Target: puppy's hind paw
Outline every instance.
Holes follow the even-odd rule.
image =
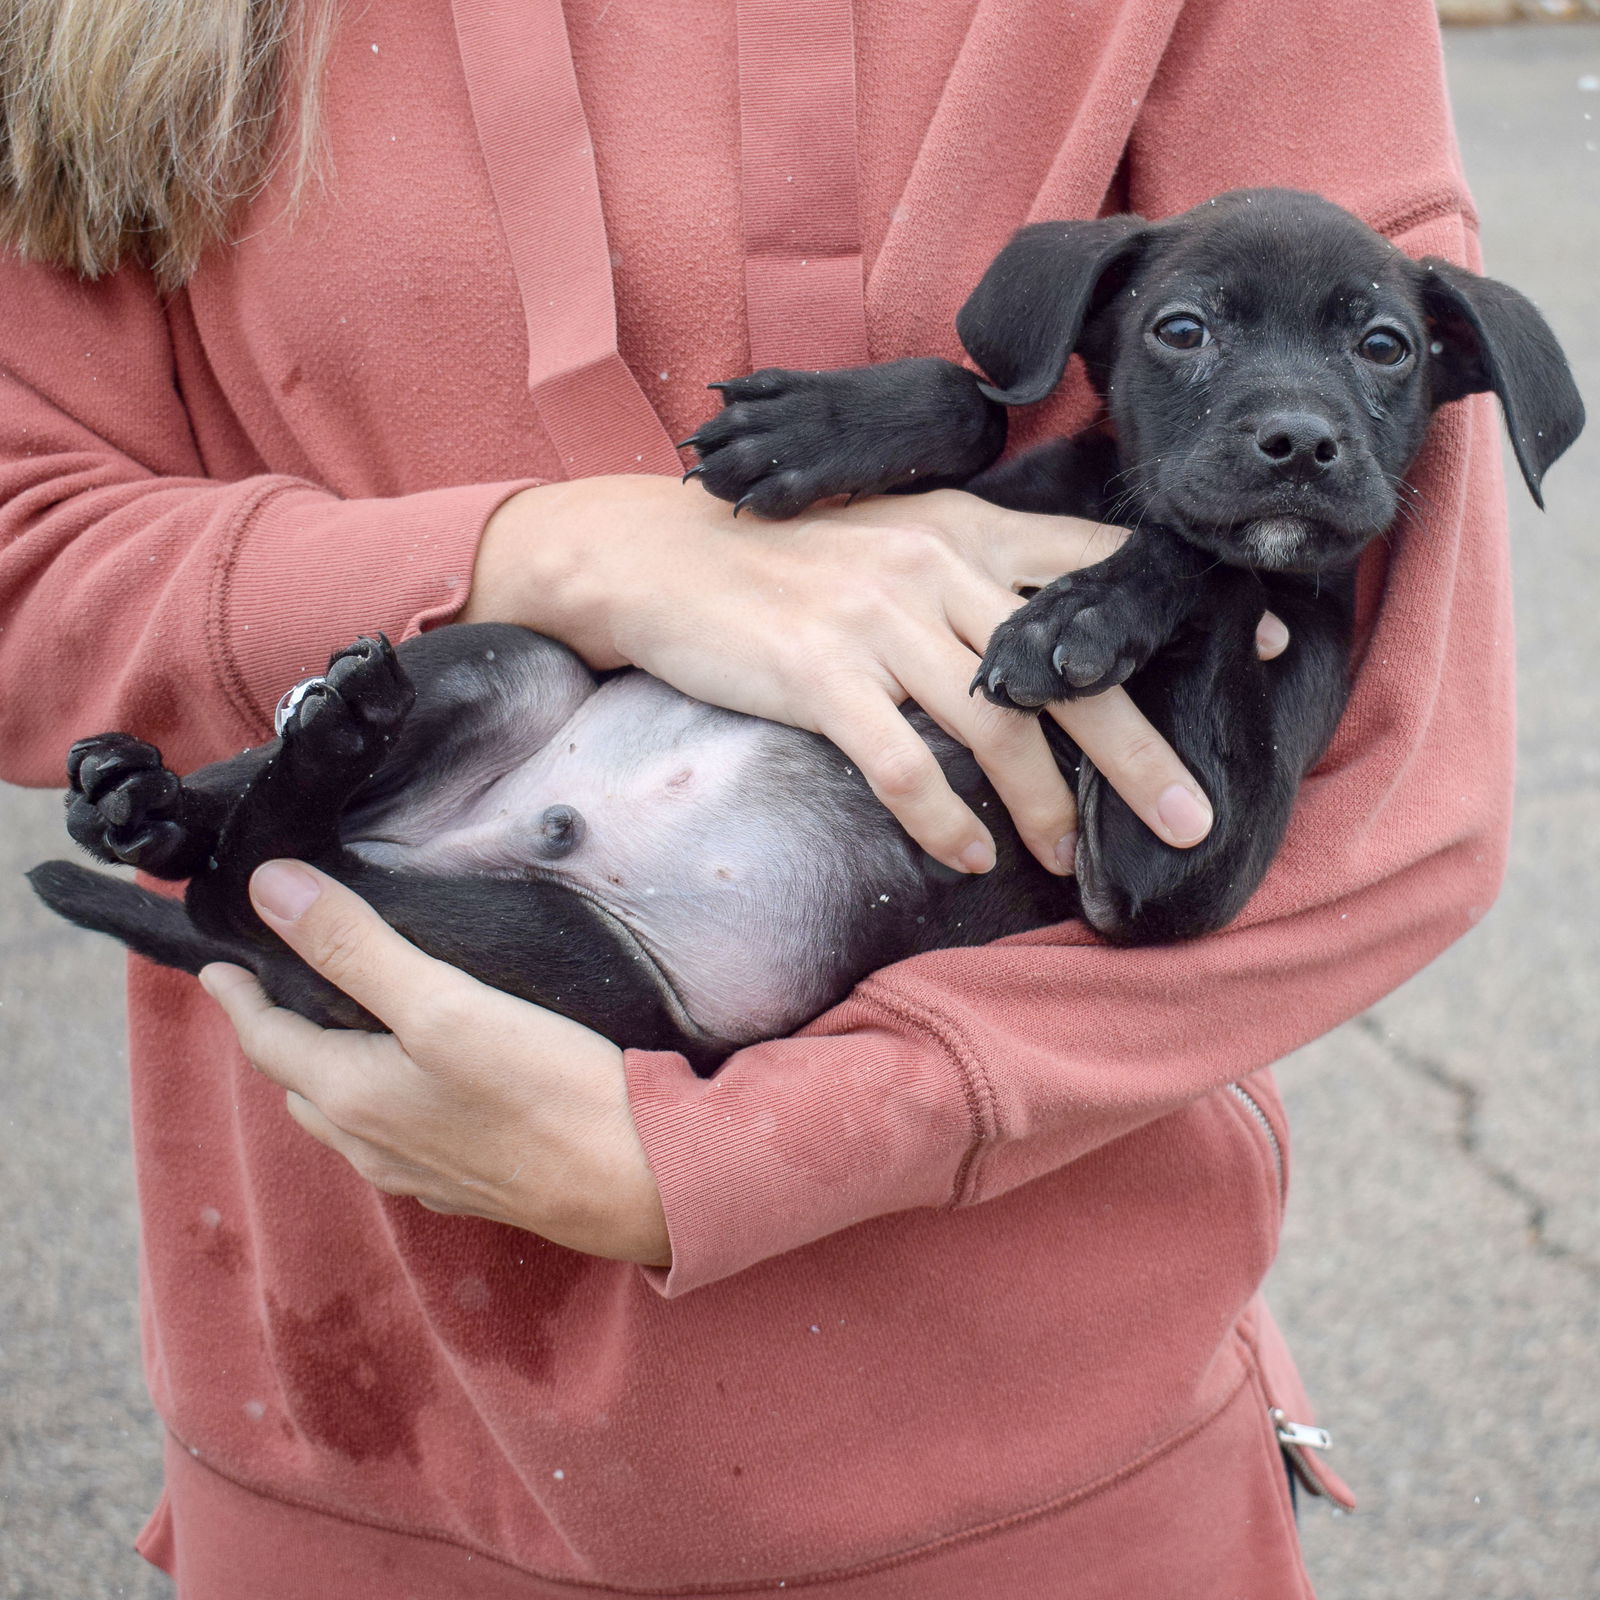
[[[380,634],[376,638],[364,636],[332,657],[326,676],[327,685],[372,728],[380,733],[398,730],[415,701],[415,691],[386,635]]]
[[[415,691],[386,636],[380,634],[375,638],[364,636],[332,657],[326,673],[295,686],[280,703],[275,721],[281,738],[301,746],[313,743],[333,753],[351,754],[390,742],[398,733],[415,700]]]
[[[181,780],[166,768],[156,747],[123,733],[109,733],[78,741],[68,753],[67,829],[74,840],[98,860],[116,864],[128,864],[158,874],[180,853],[187,839],[180,820]]]

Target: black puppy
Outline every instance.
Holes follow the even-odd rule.
[[[69,830],[92,854],[190,884],[183,904],[59,861],[30,875],[47,904],[159,961],[192,971],[213,958],[250,965],[276,1000],[324,1023],[375,1025],[271,936],[248,907],[247,877],[264,858],[297,855],[350,883],[417,944],[505,990],[557,1010],[631,1045],[681,1048],[704,1070],[737,1044],[790,1031],[876,968],[921,950],[990,940],[1082,912],[1106,937],[1131,942],[1190,936],[1226,923],[1255,887],[1279,843],[1300,778],[1326,745],[1344,702],[1349,562],[1402,508],[1403,476],[1434,406],[1478,389],[1500,394],[1531,490],[1581,427],[1582,409],[1557,346],[1534,309],[1511,290],[1437,262],[1414,265],[1349,215],[1312,197],[1266,191],[1230,197],[1158,226],[1131,217],[1028,227],[1004,250],[960,315],[962,340],[995,383],[934,359],[835,373],[765,372],[725,386],[726,409],[697,435],[709,488],[778,516],[828,494],[959,484],[1007,505],[1127,519],[1138,531],[1114,558],[1046,589],[994,636],[979,679],[990,696],[1026,708],[1124,680],[1213,796],[1217,826],[1194,851],[1171,850],[1147,831],[1064,737],[1055,747],[1075,779],[1081,816],[1077,885],[1048,876],[1020,845],[971,757],[913,707],[908,713],[963,797],[994,819],[999,865],[981,879],[950,873],[915,848],[836,749],[818,737],[702,705],[635,671],[598,682],[563,646],[514,626],[446,627],[400,647],[363,639],[285,699],[278,740],[179,780],[150,745],[118,733],[79,742],[69,757]],[[1007,407],[1044,397],[1077,347],[1106,398],[1113,430],[1060,442],[997,467]],[[1255,659],[1253,628],[1267,605],[1290,626],[1291,649],[1269,665]]]
[[[1282,840],[1299,780],[1325,747],[1344,705],[1353,564],[1365,544],[1414,512],[1405,476],[1437,406],[1486,389],[1498,394],[1526,485],[1541,507],[1541,477],[1581,432],[1585,411],[1553,333],[1518,292],[1434,258],[1415,263],[1344,210],[1310,193],[1257,189],[1230,193],[1160,224],[1131,215],[1023,227],[998,257],[956,319],[963,345],[991,380],[939,358],[835,372],[766,370],[721,386],[725,409],[694,436],[705,488],[765,516],[792,516],[820,497],[961,487],[1001,505],[1127,524],[1134,532],[1111,559],[1048,585],[993,634],[974,686],[999,705],[1028,710],[1123,684],[1185,759],[1217,806],[1213,833],[1192,853],[1159,846],[1086,762],[1079,769],[1081,899],[1088,918],[1107,937],[1139,942],[1189,936],[1226,923],[1255,889]],[[1106,409],[1103,424],[1000,463],[1008,408],[1041,401],[1057,387],[1075,350]],[[1264,607],[1291,623],[1293,663],[1286,672],[1254,664],[1253,629]]]

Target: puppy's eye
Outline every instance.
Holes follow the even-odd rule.
[[[1367,333],[1358,345],[1358,353],[1367,361],[1384,366],[1396,366],[1410,354],[1410,346],[1404,337],[1395,330],[1387,328],[1376,328]]]
[[[1171,348],[1185,351],[1198,349],[1209,341],[1209,331],[1204,323],[1194,315],[1180,313],[1165,318],[1154,327],[1154,334],[1159,341]]]

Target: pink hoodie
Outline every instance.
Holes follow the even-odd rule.
[[[1483,398],[1446,408],[1418,475],[1426,516],[1369,565],[1369,617],[1350,714],[1306,791],[1282,859],[1234,929],[1182,949],[1109,950],[1077,923],[888,968],[795,1038],[746,1048],[706,1083],[674,1055],[630,1053],[632,1107],[666,1202],[675,1263],[666,1275],[568,1253],[528,1234],[383,1198],[294,1126],[192,979],[134,962],[129,977],[148,1381],[172,1437],[168,1492],[142,1543],[189,1600],[742,1594],[791,1587],[842,1600],[1307,1596],[1268,1408],[1305,1402],[1256,1292],[1278,1237],[1286,1134],[1266,1064],[1373,1002],[1467,929],[1496,893],[1511,775],[1510,628],[1496,414]],[[1003,240],[1022,221],[1127,207],[1158,216],[1244,183],[1311,187],[1356,210],[1408,251],[1476,261],[1428,0],[895,0],[846,2],[567,0],[516,0],[395,0],[344,12],[326,91],[329,174],[293,218],[276,190],[169,304],[134,270],[96,284],[8,259],[0,411],[0,763],[10,780],[57,785],[73,737],[123,727],[158,742],[181,770],[263,739],[277,695],[359,632],[435,625],[461,603],[484,518],[515,487],[585,471],[661,469],[713,404],[703,385],[759,362],[955,355],[952,314]],[[1069,426],[1085,399],[1075,388],[1042,409],[1034,431]]]

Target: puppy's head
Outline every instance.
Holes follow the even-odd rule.
[[[1282,190],[1237,191],[1158,224],[1127,216],[1025,227],[1003,251],[957,319],[964,345],[994,381],[986,392],[1009,405],[1039,401],[1059,383],[1071,352],[1080,351],[1116,429],[1122,472],[1119,520],[1153,518],[1234,565],[1312,572],[1347,562],[1403,509],[1404,476],[1438,404],[1490,388],[1499,396],[1525,480],[1537,502],[1543,473],[1582,430],[1584,410],[1555,337],[1531,303],[1510,288],[1436,259],[1414,262],[1351,214],[1314,195]]]

